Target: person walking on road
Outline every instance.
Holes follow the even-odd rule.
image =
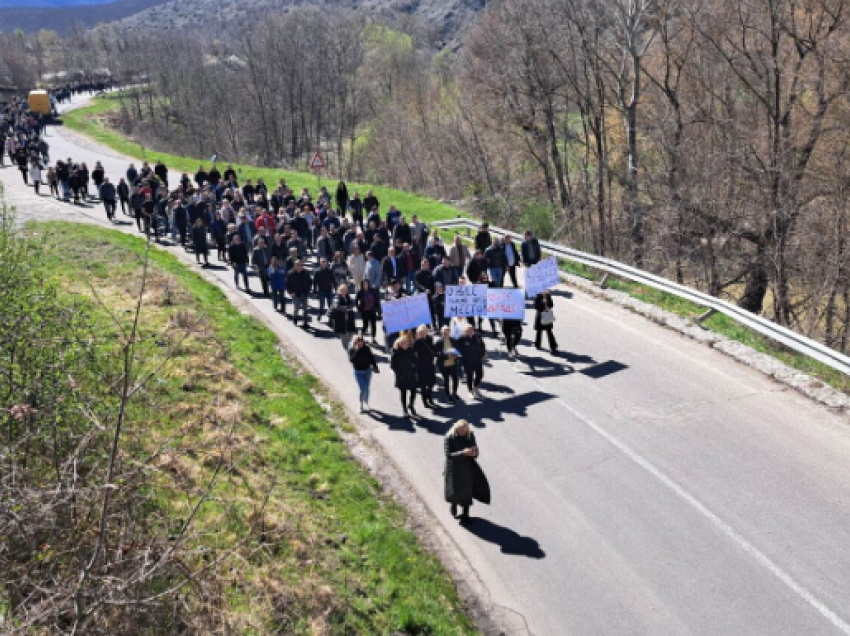
[[[354,373],[359,389],[360,414],[370,410],[369,403],[371,382],[373,373],[380,373],[374,354],[362,335],[356,335],[349,350],[349,359],[354,369]]]
[[[460,518],[462,523],[470,523],[469,509],[475,500],[488,504],[491,500],[489,484],[483,471],[477,461],[480,453],[475,436],[466,420],[458,420],[446,435],[444,441],[445,467],[444,472],[444,498],[450,505],[450,511],[453,517],[457,518],[458,505],[462,511]]]
[[[554,335],[553,328],[555,319],[553,309],[553,300],[547,289],[536,296],[534,305],[536,313],[535,318],[534,328],[536,332],[535,345],[536,349],[541,350],[542,333],[546,332],[549,346],[552,353],[557,352],[557,343]]]
[[[464,334],[457,340],[457,347],[463,366],[469,392],[472,397],[482,398],[479,387],[483,378],[483,361],[487,358],[486,348],[482,338],[475,330],[474,325],[468,324],[464,330]]]
[[[42,169],[37,160],[33,160],[29,169],[29,175],[33,185],[35,193],[38,195],[40,194],[40,186],[42,182]]]
[[[441,339],[437,346],[437,363],[443,378],[444,386],[447,401],[451,403],[458,399],[457,393],[459,381],[459,361],[456,343],[451,337],[451,331],[448,325],[441,328]]]
[[[286,316],[286,301],[287,271],[280,259],[273,256],[267,274],[270,284],[274,309]]]
[[[196,257],[196,262],[200,263],[202,255],[204,260],[204,267],[209,266],[209,250],[206,229],[201,218],[197,218],[191,232],[191,237],[193,245],[193,249]],[[247,288],[247,279],[246,286]]]
[[[232,237],[232,242],[228,249],[229,258],[234,274],[234,284],[238,289],[238,278],[241,273],[244,283],[245,291],[250,293],[250,289],[248,279],[247,267],[249,262],[249,255],[247,246],[243,243],[240,235],[237,233]]]
[[[361,316],[362,322],[362,334],[366,336],[371,326],[371,340],[373,344],[377,344],[377,321],[380,308],[380,292],[370,284],[369,280],[363,280],[357,293],[355,299],[356,306]]]
[[[435,350],[433,342],[426,325],[422,325],[416,329],[416,337],[413,348],[416,355],[417,377],[422,397],[422,402],[425,407],[433,409],[438,407],[433,401],[433,388],[436,383]]]
[[[102,202],[107,215],[108,220],[114,221],[116,206],[116,197],[117,195],[115,186],[110,181],[107,177],[104,176],[99,187],[98,196]]]
[[[343,346],[344,350],[348,351],[353,337],[356,333],[355,314],[356,310],[354,300],[349,294],[348,284],[340,284],[337,289],[337,293],[333,299],[329,313],[330,318],[329,321],[334,332],[340,336],[340,340]]]
[[[395,385],[399,392],[405,418],[416,417],[415,402],[417,388],[418,384],[416,355],[413,349],[409,333],[404,332],[395,340],[391,357],[391,367],[395,375]]]
[[[308,314],[309,308],[309,296],[313,283],[312,277],[304,268],[304,264],[302,260],[297,260],[293,270],[287,274],[287,290],[293,301],[293,307],[292,320],[294,325],[297,325],[299,313],[303,316],[303,328],[307,328],[309,320]]]

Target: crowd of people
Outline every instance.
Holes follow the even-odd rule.
[[[219,263],[232,269],[235,285],[252,294],[251,281],[259,283],[257,292],[271,299],[274,309],[305,329],[324,321],[342,343],[359,389],[361,414],[370,412],[370,385],[380,366],[374,348],[385,348],[405,418],[418,418],[417,396],[426,409],[440,408],[434,396],[439,375],[448,406],[459,400],[458,387],[463,378],[471,399],[480,399],[487,349],[485,337],[496,337],[512,358],[518,355],[523,331],[523,320],[489,320],[489,335],[482,318],[445,318],[445,292],[448,286],[474,284],[502,287],[508,281],[517,288],[517,268],[535,266],[542,257],[539,241],[528,230],[518,246],[511,236],[493,237],[486,222],[480,225],[471,249],[458,234],[448,242],[414,215],[409,219],[391,204],[385,214],[374,192],[350,192],[343,181],[332,194],[323,186],[315,197],[305,188],[296,195],[284,180],[268,186],[262,179],[242,181],[233,166],[200,165],[194,175],[174,176],[162,162],[132,164],[113,183],[99,161],[90,170],[86,163],[62,158],[51,165],[42,119],[29,113],[25,102],[18,100],[0,108],[0,165],[5,166],[4,154],[38,195],[45,184],[50,196],[73,205],[102,204],[108,220],[115,221],[118,209],[137,224],[137,230],[156,242],[168,237],[193,253],[203,268],[209,266],[212,251]],[[460,419],[446,436],[446,499],[464,521],[473,498],[489,502],[489,485],[477,464],[478,448],[467,421]],[[379,335],[383,304],[414,294],[427,295],[431,321],[412,330]],[[547,290],[534,298],[535,347],[540,350],[545,332],[551,352],[558,351],[553,331],[553,298]]]

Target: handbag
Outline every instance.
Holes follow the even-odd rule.
[[[540,324],[543,326],[549,326],[553,324],[556,319],[553,311],[548,310],[541,313],[540,320]]]

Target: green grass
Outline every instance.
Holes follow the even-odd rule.
[[[120,132],[105,125],[103,116],[120,108],[120,100],[115,94],[96,98],[89,106],[70,111],[62,116],[63,123],[70,129],[91,137],[100,143],[130,157],[151,162],[162,160],[170,169],[188,173],[192,178],[200,165],[210,166],[209,158],[194,158],[155,152],[129,139]],[[455,218],[464,211],[429,197],[378,185],[347,182],[349,194],[359,191],[362,199],[370,188],[380,200],[382,212],[386,212],[393,204],[408,217],[416,213],[422,221],[431,222]],[[315,194],[317,182],[315,175],[308,173],[256,167],[242,164],[232,164],[237,171],[242,170],[242,180],[263,178],[267,186],[272,189],[282,178],[296,193],[304,186]],[[327,187],[332,196],[337,182],[323,177],[322,184]],[[229,163],[221,162],[220,167]]]
[[[97,116],[117,108],[119,101],[114,95],[94,100],[90,107],[72,111],[63,117],[69,128],[79,131],[124,154],[149,160],[161,158],[169,165],[194,175],[200,160],[152,152],[129,140],[117,131],[107,128]],[[774,357],[794,368],[809,374],[837,389],[850,394],[850,378],[821,363],[790,350],[781,345],[763,337],[723,315],[717,314],[702,324],[709,329]],[[406,214],[416,213],[425,221],[435,221],[455,218],[462,211],[429,198],[389,188],[349,183],[349,192],[358,187],[362,192],[373,187],[385,210],[388,204],[394,204]],[[707,309],[671,295],[627,281],[610,279],[608,286],[683,317],[690,318],[703,313]],[[315,187],[315,177],[309,174],[257,168],[249,166],[236,166],[243,168],[245,178],[263,177],[269,185],[284,177],[292,187]],[[561,262],[562,270],[590,279],[600,279],[602,275],[591,268],[575,263]]]
[[[180,312],[189,311],[205,318],[204,333],[186,343],[144,397],[155,409],[143,402],[133,408],[129,428],[152,445],[172,435],[199,444],[215,430],[191,425],[199,413],[217,398],[242,405],[235,429],[239,438],[237,469],[228,473],[201,512],[197,522],[206,549],[225,550],[252,529],[251,517],[267,491],[271,493],[267,510],[268,526],[277,539],[262,549],[245,549],[232,575],[220,581],[237,633],[350,634],[475,634],[453,584],[435,557],[426,552],[405,525],[406,512],[381,493],[378,484],[350,455],[331,418],[313,396],[323,390],[316,378],[302,372],[278,354],[278,338],[258,321],[237,311],[227,300],[223,292],[163,250],[152,249],[151,299],[146,301],[141,333],[148,342],[164,332]],[[85,225],[53,222],[33,227],[52,242],[45,265],[71,294],[88,294],[88,280],[108,308],[121,314],[131,308],[147,243],[141,238]],[[198,485],[210,471],[202,452],[195,463],[183,457],[181,467],[188,473],[199,471]],[[157,504],[175,514],[185,510],[186,503],[159,497]],[[104,310],[99,319],[106,334],[112,328]],[[327,633],[316,626],[319,619],[326,622]]]

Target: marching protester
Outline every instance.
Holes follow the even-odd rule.
[[[444,443],[445,464],[444,475],[444,498],[450,505],[450,512],[456,519],[459,505],[461,509],[460,519],[462,523],[470,523],[469,510],[475,500],[488,504],[491,500],[489,484],[483,471],[477,461],[480,453],[475,436],[466,420],[461,420],[456,422],[445,436]]]
[[[334,297],[329,313],[330,317],[330,324],[334,332],[340,336],[340,340],[344,349],[348,350],[352,339],[356,333],[355,314],[355,303],[349,294],[348,283],[338,285],[337,293]]]
[[[406,332],[399,334],[392,347],[391,362],[391,368],[395,375],[395,385],[399,392],[405,418],[416,417],[415,401],[418,384],[416,354],[412,346],[410,335]]]
[[[209,265],[208,255],[209,253],[206,230],[201,219],[197,219],[194,226],[192,228],[191,237],[193,245],[193,249],[196,257],[196,262],[200,264],[201,256],[203,256],[204,262],[204,267]],[[245,283],[247,289],[247,277]]]
[[[525,267],[530,267],[540,262],[542,256],[538,239],[534,237],[531,231],[526,231],[524,235],[524,240],[521,246],[522,261]]]
[[[369,410],[370,387],[373,373],[380,373],[379,367],[372,351],[362,335],[355,335],[349,350],[349,359],[354,369],[355,378],[358,384],[359,390],[360,414]]]
[[[268,277],[272,293],[273,307],[277,311],[286,316],[286,300],[287,272],[285,268],[277,257],[272,257],[271,264],[268,269]]]
[[[487,356],[486,348],[482,338],[475,330],[473,324],[467,324],[461,337],[457,340],[456,348],[460,355],[469,392],[472,397],[478,398],[482,397],[479,387],[483,379],[483,363]]]
[[[553,328],[555,320],[553,309],[554,303],[548,290],[545,290],[536,296],[534,305],[536,314],[535,313],[534,329],[536,330],[535,347],[540,351],[543,332],[547,334],[548,342],[551,352],[554,353],[557,351],[557,343],[554,335]]]
[[[435,348],[427,326],[422,325],[417,328],[413,349],[416,356],[416,369],[419,388],[424,406],[432,409],[437,407],[433,400],[433,389],[436,382]]]
[[[233,236],[232,241],[228,249],[228,254],[234,277],[234,284],[238,289],[238,279],[240,274],[242,275],[245,291],[250,293],[247,268],[249,261],[248,247],[242,242],[242,238],[238,233]]]
[[[437,352],[437,364],[443,378],[443,383],[447,401],[451,403],[458,400],[457,392],[459,381],[459,366],[458,357],[459,353],[457,349],[455,340],[451,338],[451,329],[447,326],[442,326],[440,333],[441,338],[439,342],[436,346]]]
[[[110,221],[114,220],[116,208],[116,188],[107,177],[102,177],[100,185],[98,187],[98,195],[104,206],[107,216]]]
[[[356,295],[355,300],[356,307],[361,316],[362,322],[362,333],[365,337],[371,328],[371,340],[374,345],[377,341],[377,322],[380,309],[380,294],[377,287],[373,287],[367,278],[361,282],[360,287]]]

